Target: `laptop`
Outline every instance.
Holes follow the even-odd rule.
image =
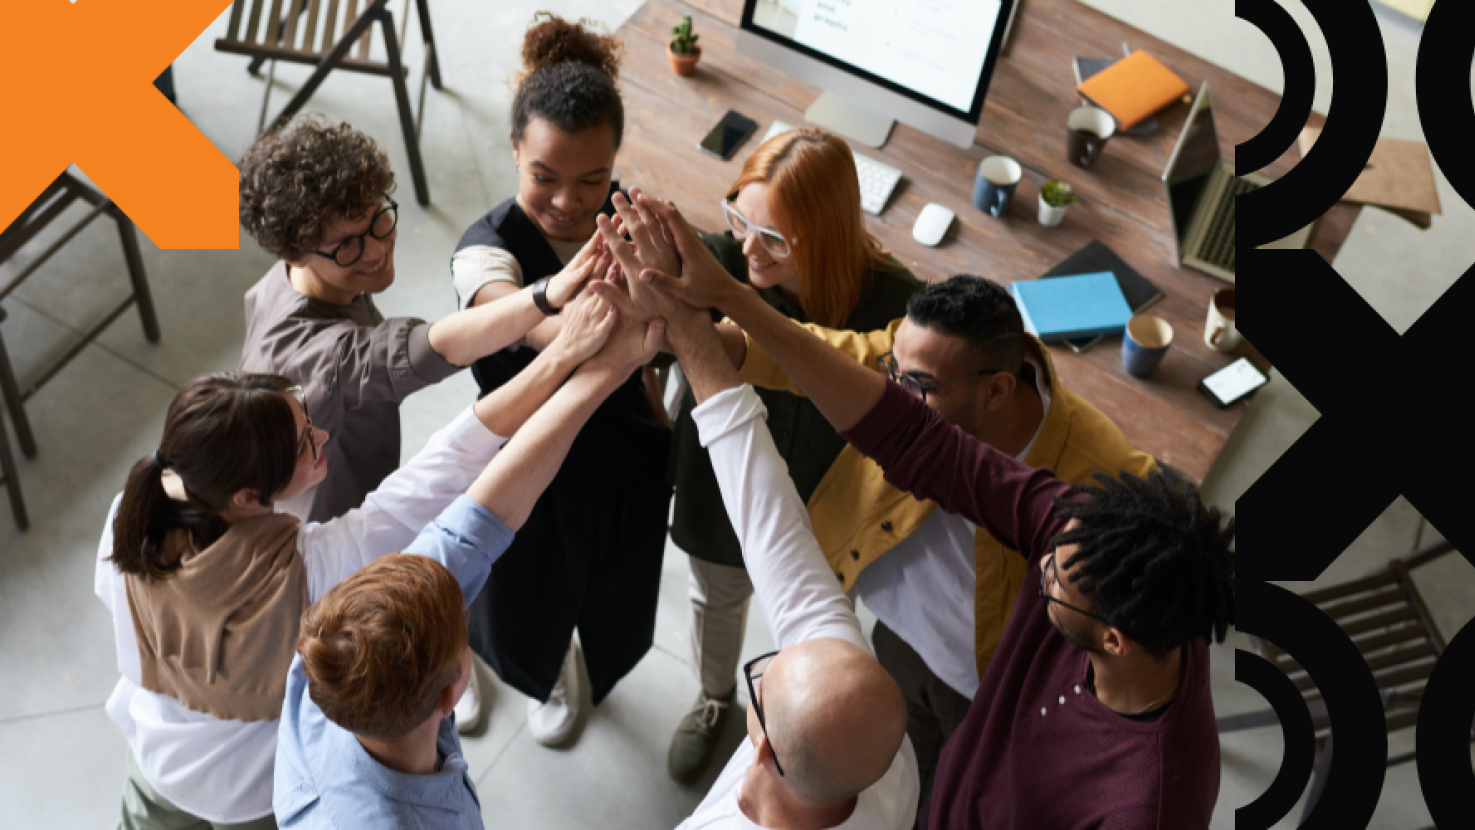
[[[1259,174],[1235,176],[1233,164],[1221,157],[1208,82],[1203,82],[1162,177],[1171,214],[1179,263],[1231,283],[1235,282],[1235,196],[1269,185],[1272,180]],[[1290,236],[1260,247],[1265,248],[1304,248],[1312,228],[1308,225]]]

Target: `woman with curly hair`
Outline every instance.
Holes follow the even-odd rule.
[[[245,296],[247,333],[239,368],[243,371],[285,375],[303,387],[317,422],[335,437],[325,449],[327,471],[322,485],[282,503],[282,508],[306,521],[328,521],[355,507],[400,464],[400,403],[409,395],[514,342],[544,318],[538,303],[548,301],[562,305],[574,297],[591,274],[601,274],[609,259],[596,244],[581,247],[546,285],[546,301],[529,288],[478,308],[454,313],[432,324],[416,318],[385,318],[371,298],[394,283],[398,208],[391,197],[395,182],[387,157],[368,136],[344,124],[329,124],[310,116],[258,140],[240,164],[240,222],[259,244],[280,259]],[[480,717],[480,699],[474,684],[457,713],[463,730],[474,728]]]
[[[472,647],[505,682],[529,696],[529,730],[541,744],[556,745],[571,737],[579,703],[576,628],[597,705],[652,645],[670,494],[665,474],[671,437],[656,395],[639,370],[603,404],[577,438],[563,466],[506,554],[499,560],[470,613]],[[523,72],[517,80],[511,115],[511,149],[519,173],[517,195],[492,209],[465,231],[452,261],[453,280],[463,308],[475,310],[549,281],[596,237],[595,216],[614,214],[609,197],[620,188],[612,176],[625,118],[616,82],[622,48],[617,38],[543,12],[534,18],[522,45]],[[484,395],[517,374],[558,329],[560,302],[549,289],[544,311],[551,316],[520,344],[475,362],[472,370]]]

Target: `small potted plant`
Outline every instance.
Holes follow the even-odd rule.
[[[690,16],[683,16],[682,21],[679,25],[672,28],[673,38],[668,47],[668,57],[673,71],[679,76],[686,77],[691,75],[701,55],[701,48],[695,44],[700,36],[692,33],[692,22]]]
[[[1038,219],[1041,224],[1047,226],[1057,226],[1062,222],[1069,205],[1075,201],[1077,197],[1070,186],[1058,180],[1050,180],[1039,190],[1039,200]]]

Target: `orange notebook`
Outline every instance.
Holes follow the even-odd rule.
[[[1120,129],[1129,129],[1189,93],[1189,87],[1182,79],[1149,54],[1139,50],[1079,84],[1077,90],[1088,102],[1110,113],[1118,122]]]

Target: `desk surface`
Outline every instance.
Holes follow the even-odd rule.
[[[937,281],[956,273],[976,273],[1006,284],[1035,277],[1097,238],[1166,293],[1153,310],[1175,328],[1172,350],[1149,380],[1136,380],[1122,370],[1119,338],[1112,338],[1078,356],[1061,345],[1050,349],[1061,380],[1112,418],[1136,446],[1199,482],[1206,476],[1248,403],[1218,410],[1195,389],[1199,379],[1235,359],[1207,348],[1202,339],[1209,296],[1224,283],[1176,265],[1161,174],[1189,108],[1178,103],[1159,114],[1161,129],[1150,137],[1115,136],[1092,170],[1081,170],[1065,160],[1065,116],[1077,104],[1071,60],[1075,55],[1108,57],[1121,54],[1121,43],[1150,51],[1196,90],[1204,79],[1212,86],[1222,151],[1232,160],[1235,145],[1255,135],[1276,113],[1280,96],[1073,0],[1024,0],[1007,54],[997,64],[974,145],[965,151],[898,122],[883,150],[857,149],[902,169],[905,176],[880,216],[866,216],[869,230],[920,278]],[[621,79],[626,108],[626,133],[618,164],[621,181],[675,202],[700,227],[723,227],[720,200],[772,120],[805,125],[803,113],[821,90],[739,54],[734,47],[742,0],[650,0],[617,32],[628,48]],[[981,158],[1000,153],[1014,157],[1026,170],[1010,212],[1002,221],[986,215],[970,203],[974,172]],[[730,162],[720,162],[698,149],[698,141],[729,107],[758,120],[759,131]],[[665,53],[670,29],[685,14],[690,14],[704,52],[694,75],[683,80],[670,71]],[[1059,228],[1044,228],[1035,219],[1038,187],[1054,176],[1071,183],[1080,197]],[[1330,262],[1340,248],[1360,208],[1341,202],[1318,221],[1310,244]],[[939,248],[927,248],[911,239],[912,224],[927,202],[940,202],[959,217]],[[1292,148],[1264,172],[1272,176],[1286,173],[1300,157]]]

